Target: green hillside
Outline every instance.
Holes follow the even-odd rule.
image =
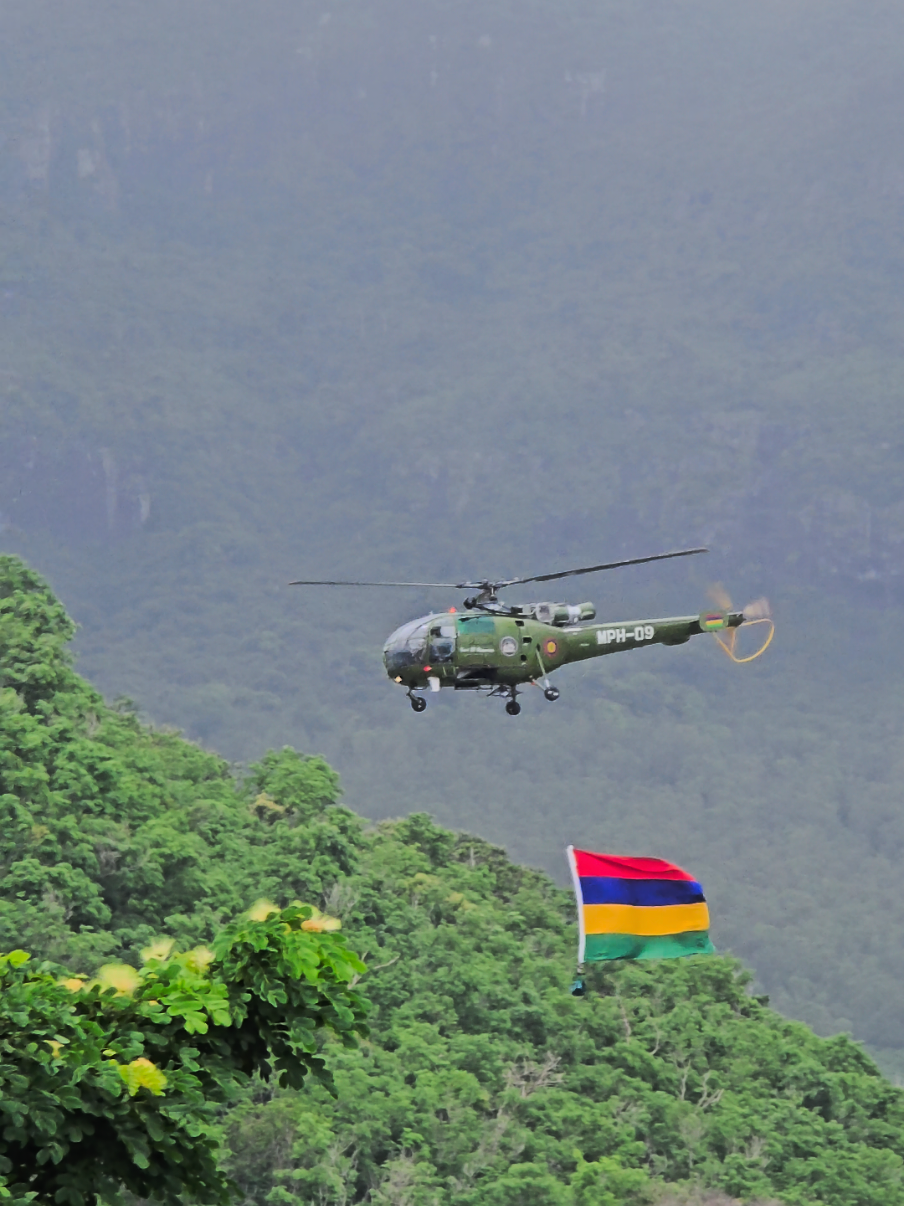
[[[254,1081],[222,1120],[224,1159],[246,1202],[298,1204],[407,1203],[411,1206],[595,1206],[658,1201],[700,1201],[707,1186],[740,1199],[770,1198],[798,1206],[890,1206],[904,1201],[904,1099],[850,1037],[822,1039],[749,993],[749,972],[728,956],[593,970],[584,999],[569,995],[576,938],[572,900],[542,873],[515,865],[498,846],[439,827],[425,813],[372,826],[340,803],[337,776],[324,761],[287,750],[270,753],[238,780],[221,759],[108,705],[69,665],[66,649],[72,623],[39,578],[16,558],[0,561],[0,950],[24,946],[62,966],[88,972],[109,956],[132,960],[151,939],[168,934],[185,946],[211,939],[224,920],[262,897],[309,900],[342,917],[345,938],[366,957],[371,1037],[358,1052],[326,1040],[323,1049],[339,1090],[335,1100],[317,1086],[297,1093]]]
[[[904,1074],[904,906],[900,896],[904,541],[900,84],[904,13],[888,0],[803,0],[792,6],[728,0],[534,0],[346,0],[337,5],[271,0],[265,12],[234,0],[124,5],[104,0],[35,0],[0,11],[0,546],[41,569],[78,622],[79,665],[106,698],[130,697],[142,719],[177,726],[206,748],[247,765],[283,743],[320,753],[338,771],[354,809],[374,819],[424,811],[562,879],[564,843],[664,854],[696,868],[716,905],[715,941],[742,957],[779,1008],[827,1034],[846,1029]],[[738,604],[768,594],[779,625],[769,656],[741,672],[705,644],[563,673],[559,703],[530,699],[516,724],[481,700],[443,698],[416,719],[380,669],[380,643],[399,622],[462,601],[441,592],[319,594],[285,589],[294,576],[440,580],[549,571],[702,542],[713,548],[705,562],[580,580],[604,618],[698,612],[711,580],[725,581]]]

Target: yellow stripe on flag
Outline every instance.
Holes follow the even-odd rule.
[[[705,901],[696,903],[661,906],[638,906],[614,904],[588,904],[583,906],[585,934],[628,934],[642,936],[658,936],[675,934],[690,931],[707,930],[709,926],[709,913]]]

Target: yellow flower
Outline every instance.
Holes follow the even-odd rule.
[[[71,992],[80,992],[85,986],[85,976],[77,976],[57,981],[61,986],[65,987]]]
[[[310,932],[331,932],[341,929],[341,921],[337,918],[325,915],[320,910],[313,906],[308,906],[312,908],[312,916],[301,923],[301,929]]]
[[[119,995],[130,995],[141,985],[141,979],[139,973],[131,966],[124,964],[108,964],[100,968],[94,983],[104,988],[114,987]]]
[[[214,952],[205,946],[199,946],[187,952],[183,957],[186,966],[191,970],[198,972],[202,972],[214,961],[215,957]]]
[[[165,1074],[150,1060],[140,1056],[127,1065],[117,1065],[119,1073],[125,1084],[130,1096],[134,1096],[141,1087],[146,1088],[154,1095],[162,1095],[167,1079]]]
[[[269,916],[280,911],[276,905],[265,899],[260,899],[248,911],[248,916],[251,921],[264,921]]]
[[[175,944],[175,940],[171,938],[158,938],[147,947],[141,950],[141,957],[143,962],[154,960],[164,961],[168,958]]]
[[[252,812],[262,809],[272,813],[283,814],[287,811],[285,806],[279,804],[275,801],[265,792],[261,792],[257,797],[251,807]]]
[[[54,1059],[60,1058],[60,1051],[63,1044],[57,1040],[44,1040],[51,1049]]]

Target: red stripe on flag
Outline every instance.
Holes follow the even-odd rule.
[[[693,876],[675,865],[657,858],[638,858],[595,853],[574,849],[578,877],[595,876],[634,879],[692,880]]]

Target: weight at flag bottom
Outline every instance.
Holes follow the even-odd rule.
[[[658,959],[715,953],[709,935],[709,913],[701,884],[679,866],[657,858],[631,857],[595,853],[568,846],[567,851],[575,892],[579,926],[578,963],[622,959]]]

